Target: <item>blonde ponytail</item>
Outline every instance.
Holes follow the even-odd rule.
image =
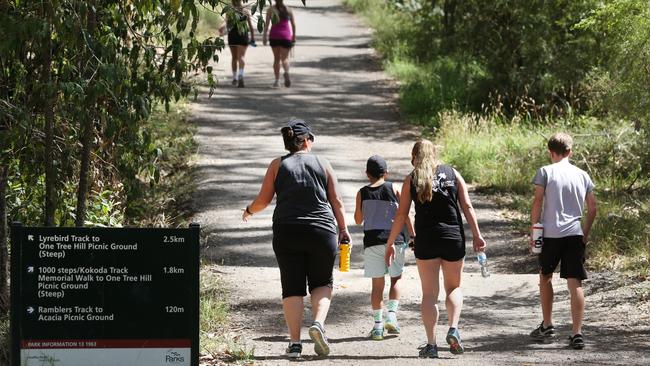
[[[412,152],[413,163],[414,169],[412,174],[412,178],[416,188],[418,202],[422,203],[431,201],[433,196],[433,180],[438,164],[435,152],[435,147],[431,141],[424,139],[422,139],[417,141],[413,147]]]

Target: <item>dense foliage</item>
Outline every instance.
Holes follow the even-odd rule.
[[[160,125],[152,124],[152,112],[158,104],[169,110],[172,103],[195,92],[198,81],[214,86],[211,63],[218,60],[218,53],[225,45],[216,28],[206,38],[195,32],[203,11],[230,13],[235,11],[228,0],[54,0],[50,1],[0,0],[0,173],[0,313],[6,309],[7,258],[6,219],[17,220],[29,225],[121,225],[125,223],[142,223],[138,215],[147,209],[142,207],[146,202],[164,204],[153,191],[163,177],[175,175],[173,169],[181,163],[167,158],[167,152],[174,149],[189,155],[190,143],[176,139],[161,140]],[[264,0],[250,0],[250,4],[260,15],[268,2]],[[174,219],[152,219],[143,223],[169,225]]]
[[[644,220],[650,212],[650,46],[650,3],[644,0],[560,0],[528,1],[390,0],[383,2],[368,0],[347,0],[348,5],[363,13],[375,31],[375,46],[385,57],[387,70],[400,80],[400,105],[407,118],[429,128],[441,146],[443,159],[457,166],[469,180],[501,193],[514,194],[513,202],[527,220],[531,189],[530,180],[536,168],[548,162],[544,142],[553,131],[566,130],[575,136],[576,148],[573,160],[595,179],[601,208],[594,232],[593,263],[604,266],[617,265],[650,274],[650,228]]]

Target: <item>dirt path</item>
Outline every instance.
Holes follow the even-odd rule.
[[[400,181],[409,171],[409,152],[418,131],[400,124],[394,105],[395,90],[380,69],[375,55],[369,47],[369,31],[334,0],[308,0],[308,8],[297,7],[298,1],[293,1],[298,29],[298,43],[292,63],[294,87],[272,90],[271,50],[266,46],[249,49],[245,89],[230,87],[229,55],[226,51],[218,68],[221,85],[210,100],[204,92],[194,106],[194,121],[198,127],[200,181],[195,203],[206,240],[203,257],[221,272],[231,291],[233,321],[254,349],[257,364],[287,364],[282,355],[288,341],[282,313],[279,274],[271,247],[271,207],[245,224],[240,222],[241,209],[256,195],[270,159],[284,154],[279,129],[291,116],[304,118],[312,124],[316,135],[314,151],[330,160],[342,185],[350,224],[356,191],[366,183],[364,172],[366,157],[377,153],[386,157],[393,180]],[[650,364],[648,285],[643,283],[632,285],[623,278],[600,274],[586,284],[588,305],[585,323],[586,349],[580,352],[569,350],[565,339],[569,334],[568,294],[563,282],[557,281],[555,322],[560,334],[558,343],[538,344],[529,342],[528,333],[541,319],[537,298],[537,278],[534,274],[534,262],[521,246],[522,238],[511,229],[508,221],[487,198],[474,195],[480,226],[488,242],[493,276],[487,279],[481,277],[474,257],[468,256],[463,277],[464,306],[460,325],[467,352],[460,357],[450,355],[444,340],[446,325],[439,326],[437,333],[441,359],[435,363],[447,365],[562,364]],[[399,315],[403,331],[401,335],[378,342],[366,338],[372,324],[369,302],[370,282],[362,276],[362,227],[350,225],[354,243],[352,271],[345,274],[335,272],[335,294],[326,326],[332,345],[332,355],[324,360],[315,358],[305,329],[304,361],[314,364],[421,364],[416,348],[425,338],[419,315],[419,280],[413,257],[410,253],[402,284],[403,293]],[[440,324],[447,324],[442,300]],[[305,314],[305,325],[309,325],[311,316],[308,309]]]

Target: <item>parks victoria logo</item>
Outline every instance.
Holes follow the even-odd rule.
[[[169,350],[168,350],[165,356],[165,363],[168,364],[174,365],[179,364],[181,364],[185,362],[184,358],[180,353],[171,349]]]

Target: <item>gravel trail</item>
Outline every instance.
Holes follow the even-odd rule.
[[[370,46],[370,31],[335,0],[308,0],[306,9],[293,0],[286,2],[294,7],[298,31],[298,42],[292,62],[292,88],[272,89],[272,58],[270,47],[248,48],[245,89],[230,86],[230,56],[226,49],[216,69],[220,84],[210,99],[205,90],[193,105],[193,121],[198,127],[199,156],[196,163],[200,178],[194,204],[204,235],[203,259],[220,273],[230,290],[233,322],[249,345],[255,347],[255,363],[263,365],[287,364],[283,354],[288,341],[282,312],[279,272],[271,247],[271,218],[273,205],[247,223],[240,222],[241,210],[256,196],[269,161],[284,154],[279,128],[291,117],[303,118],[310,122],[316,135],[313,151],[331,162],[339,178],[353,239],[352,270],[348,273],[335,272],[334,296],[326,327],[333,351],[327,359],[316,359],[307,331],[303,330],[304,348],[302,360],[312,365],[329,364],[362,365],[416,364],[463,365],[528,365],[533,364],[650,365],[650,285],[611,274],[595,274],[586,282],[587,304],[584,330],[587,346],[583,351],[569,350],[566,338],[571,334],[568,295],[564,281],[555,278],[556,300],[554,316],[559,335],[557,343],[541,344],[531,342],[527,334],[541,321],[534,261],[527,253],[523,237],[514,231],[506,215],[486,197],[472,194],[480,227],[488,243],[488,256],[492,272],[491,278],[481,278],[468,236],[468,249],[462,287],[465,298],[460,327],[467,353],[458,357],[449,353],[444,338],[447,329],[443,290],[439,302],[441,316],[437,333],[441,360],[419,360],[416,347],[426,340],[419,316],[419,280],[413,254],[409,253],[403,280],[399,317],[403,334],[380,341],[369,340],[367,336],[372,325],[369,301],[370,282],[362,273],[362,228],[353,224],[354,199],[358,189],[366,184],[365,161],[370,155],[381,154],[388,161],[391,179],[399,183],[410,170],[410,149],[419,131],[400,122],[396,107],[396,88],[381,70],[378,58]],[[311,313],[305,310],[305,326],[310,325]]]

